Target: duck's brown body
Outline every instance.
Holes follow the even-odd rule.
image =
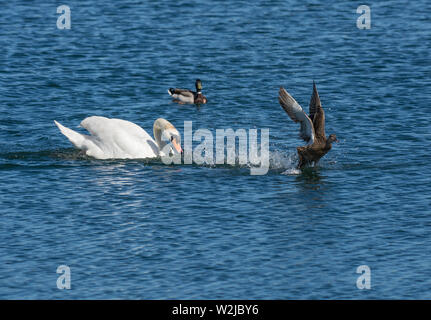
[[[326,145],[322,147],[322,145],[318,144],[312,144],[314,145],[297,147],[297,150],[299,158],[299,162],[298,166],[299,168],[303,168],[304,166],[313,164],[316,165],[319,161],[325,154],[329,152],[333,145],[329,144],[324,144]]]
[[[280,88],[279,95],[279,100],[280,104],[294,122],[301,122],[300,137],[303,138],[309,144],[305,146],[297,147],[299,159],[298,167],[302,168],[305,166],[313,164],[316,165],[322,157],[328,153],[331,150],[333,141],[338,141],[333,133],[327,138],[325,134],[325,114],[320,101],[316,86],[313,81],[313,92],[310,103],[309,110],[309,115],[307,116],[301,107],[287,92],[284,88]]]

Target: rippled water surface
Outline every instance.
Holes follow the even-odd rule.
[[[431,2],[371,1],[371,30],[359,30],[356,25],[358,3],[350,1],[323,2],[313,1],[69,1],[72,21],[71,30],[57,30],[56,3],[49,1],[0,1],[0,298],[49,299],[220,299],[308,299],[431,298],[430,76]],[[161,161],[121,160],[97,160],[81,156],[53,124],[54,119],[73,129],[90,114],[131,120],[150,132],[155,118],[167,118],[183,133],[183,121],[193,121],[193,129],[240,128],[270,128],[271,165],[267,175],[252,177],[247,166],[164,165]],[[281,84],[307,109],[315,79],[326,114],[326,133],[336,133],[340,140],[318,166],[295,175],[296,147],[304,143],[297,137],[298,125],[292,122],[277,103],[277,91]],[[166,91],[170,86],[193,87],[195,78],[201,78],[209,103],[201,106],[173,104]],[[371,290],[358,290],[356,267],[367,264],[371,270]],[[58,265],[70,266],[72,290],[57,290]]]

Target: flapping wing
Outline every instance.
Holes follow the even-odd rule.
[[[320,98],[314,81],[313,82],[313,92],[310,100],[309,109],[309,116],[312,121],[313,121],[315,113],[316,113],[318,106],[321,106]]]
[[[326,139],[325,132],[325,116],[323,108],[322,109],[320,98],[315,84],[313,80],[313,91],[310,102],[309,109],[309,116],[313,123],[316,138],[321,139],[321,138]]]
[[[309,144],[313,144],[315,136],[313,125],[311,120],[305,113],[302,108],[290,94],[282,87],[280,87],[279,94],[279,103],[289,116],[294,122],[300,122],[301,127],[300,128],[300,137],[304,140]]]

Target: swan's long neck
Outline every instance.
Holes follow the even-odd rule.
[[[159,154],[160,154],[162,150],[166,145],[166,144],[162,139],[162,131],[158,126],[154,127],[153,132],[156,143],[159,149]]]

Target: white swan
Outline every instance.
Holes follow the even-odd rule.
[[[81,134],[62,125],[54,120],[54,122],[60,130],[69,140],[76,147],[84,151],[86,155],[99,159],[110,159],[115,158],[120,159],[153,158],[166,155],[166,153],[181,153],[182,151],[180,144],[181,139],[178,131],[170,122],[164,119],[160,118],[154,122],[153,129],[154,139],[141,127],[129,121],[118,119],[113,119],[97,116],[92,116],[84,119],[80,125],[91,133],[92,136]]]

